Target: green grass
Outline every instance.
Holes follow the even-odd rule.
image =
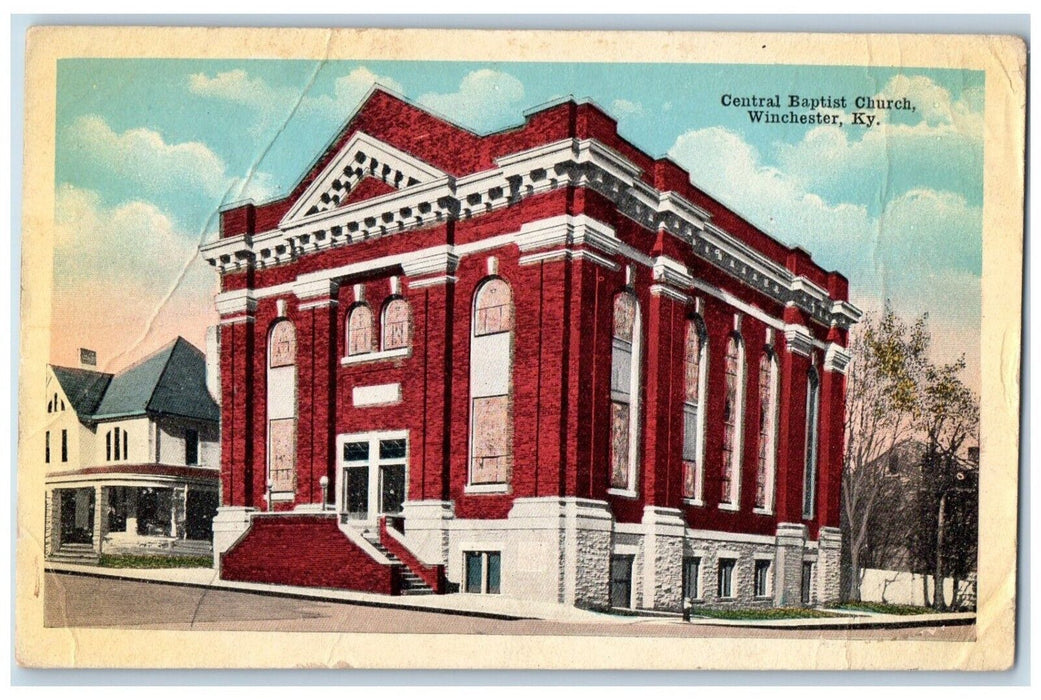
[[[182,568],[212,568],[213,564],[212,556],[173,556],[151,555],[108,555],[104,554],[100,557],[99,566],[114,568],[149,569]]]
[[[849,602],[832,606],[836,609],[898,615],[909,615],[928,614],[936,612],[934,609],[918,606],[863,601],[861,602]]]
[[[691,609],[691,618],[702,617],[730,620],[777,620],[803,618],[825,618],[836,617],[836,614],[810,608],[763,608],[741,609],[719,609],[695,607]]]

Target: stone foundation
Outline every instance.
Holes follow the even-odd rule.
[[[601,610],[610,608],[610,568],[612,555],[633,557],[631,605],[635,608],[680,612],[684,601],[684,562],[699,558],[697,597],[690,602],[695,606],[734,607],[802,606],[803,563],[812,564],[810,604],[835,600],[839,593],[840,531],[822,527],[820,541],[809,541],[803,524],[780,524],[775,536],[697,530],[686,527],[680,510],[648,506],[640,523],[615,523],[607,503],[583,498],[517,498],[506,520],[455,519],[451,502],[432,501],[405,502],[403,516],[405,532],[401,540],[425,564],[443,564],[452,589],[465,590],[465,552],[499,553],[501,564],[501,596]],[[720,560],[734,560],[730,597],[719,595]],[[769,561],[765,595],[755,595],[755,561]],[[215,552],[219,550],[218,524],[223,529],[228,518],[221,513],[215,521]]]

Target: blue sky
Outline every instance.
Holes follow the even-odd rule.
[[[592,99],[618,119],[620,133],[652,156],[669,155],[691,172],[694,182],[785,243],[803,245],[823,266],[840,269],[851,279],[853,301],[870,310],[888,296],[905,316],[929,310],[938,360],[966,353],[971,381],[978,382],[983,132],[983,73],[970,71],[829,67],[657,64],[122,60],[61,60],[58,74],[56,183],[58,234],[55,311],[65,341],[55,343],[56,362],[82,345],[101,347],[101,359],[119,367],[178,332],[200,344],[204,325],[215,321],[211,299],[217,276],[195,255],[199,242],[215,235],[218,207],[250,196],[259,201],[287,193],[376,81],[481,134],[522,123],[525,110],[564,95]],[[915,111],[872,112],[883,124],[869,129],[850,125],[852,106],[840,111],[845,126],[752,125],[745,110],[721,105],[722,95],[819,95],[907,97]],[[86,312],[112,299],[120,299],[120,312],[101,321]]]

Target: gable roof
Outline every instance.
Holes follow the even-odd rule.
[[[157,352],[117,375],[54,367],[55,375],[60,373],[84,384],[88,379],[83,375],[97,375],[107,378],[99,391],[100,378],[91,385],[91,393],[85,395],[78,405],[62,384],[81,419],[100,420],[151,414],[172,415],[209,421],[219,421],[219,409],[205,387],[205,358],[203,353],[183,338],[179,337]]]
[[[112,374],[90,370],[51,365],[51,369],[65,395],[71,404],[73,409],[81,418],[92,415],[99,405],[112,378]]]

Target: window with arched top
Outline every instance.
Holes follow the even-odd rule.
[[[702,463],[704,436],[704,414],[707,367],[707,338],[700,319],[692,319],[687,322],[684,351],[683,450],[683,498],[700,501],[702,496],[704,475]]]
[[[779,391],[779,376],[777,359],[772,349],[767,346],[760,357],[758,376],[759,413],[758,428],[758,445],[755,507],[762,510],[772,511],[776,464],[777,422]]]
[[[815,514],[816,488],[818,463],[820,383],[818,372],[811,366],[808,372],[807,383],[806,426],[806,437],[803,500],[803,518],[808,520],[813,518]]]
[[[409,347],[411,340],[411,317],[409,305],[405,299],[398,297],[388,301],[384,308],[381,326],[382,332],[382,351],[405,348]]]
[[[127,431],[117,426],[106,432],[106,461],[124,461],[128,459],[128,435]],[[63,447],[65,446],[63,439]]]
[[[474,336],[482,336],[513,331],[513,312],[512,293],[508,284],[502,278],[493,278],[482,284],[477,293],[475,300]]]
[[[276,322],[271,328],[268,346],[267,389],[268,461],[268,476],[273,494],[295,492],[296,418],[297,405],[296,388],[296,338],[294,326],[287,318]]]
[[[725,375],[723,423],[724,423],[721,468],[721,484],[720,503],[735,506],[739,503],[743,422],[744,354],[744,347],[740,337],[735,333],[728,337],[725,356]]]
[[[476,485],[508,484],[512,468],[513,446],[512,391],[514,317],[512,295],[509,285],[501,278],[492,278],[479,285],[474,299],[470,354],[470,483]]]
[[[366,304],[360,304],[353,307],[348,314],[347,329],[347,356],[353,356],[373,352],[373,315],[371,309]]]
[[[613,311],[612,349],[611,363],[610,488],[631,491],[635,491],[636,481],[638,421],[640,337],[640,312],[638,302],[634,294],[626,291],[615,296]]]

